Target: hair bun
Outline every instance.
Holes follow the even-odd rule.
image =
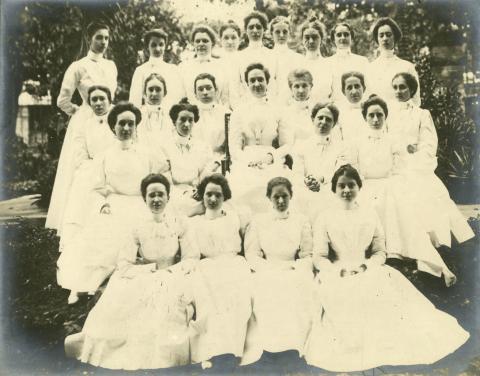
[[[373,93],[367,98],[369,99],[373,98],[377,98],[379,96],[375,93]]]
[[[183,97],[179,102],[181,104],[190,104],[190,102],[189,102],[187,97]]]

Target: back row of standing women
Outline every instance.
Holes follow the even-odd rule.
[[[207,361],[226,352],[242,358],[244,364],[259,360],[262,351],[298,350],[309,363],[332,370],[358,370],[385,364],[432,363],[460,346],[468,336],[453,319],[437,310],[399,274],[383,265],[385,257],[417,259],[419,269],[444,278],[447,287],[457,280],[434,248],[450,244],[451,231],[460,243],[474,236],[435,174],[437,139],[430,113],[418,107],[419,87],[414,65],[392,54],[402,34],[393,19],[379,19],[372,33],[381,55],[371,63],[349,51],[355,33],[348,24],[338,24],[330,32],[338,51],[327,59],[318,52],[325,30],[316,18],[308,20],[300,30],[307,55],[298,55],[286,46],[291,28],[286,18],[276,17],[269,25],[275,44],[273,51],[262,46],[262,36],[268,25],[264,15],[255,11],[245,18],[244,26],[250,45],[239,53],[234,50],[241,31],[232,21],[221,27],[220,36],[226,54],[218,59],[211,56],[216,34],[206,25],[195,27],[191,35],[196,56],[176,66],[162,61],[168,35],[156,28],[143,36],[150,60],[136,69],[132,81],[129,102],[110,107],[116,86],[116,64],[103,58],[109,39],[108,26],[92,24],[87,31],[90,49],[87,56],[68,67],[57,104],[72,116],[62,149],[47,224],[61,235],[58,283],[71,291],[69,304],[78,300],[78,292],[94,293],[115,269],[104,294],[88,318],[83,331],[67,342],[81,360],[111,368],[153,368]],[[403,316],[414,321],[412,303],[421,305],[422,324],[406,330],[396,322]],[[233,161],[226,180],[218,174],[228,144]],[[438,351],[427,356],[418,351],[418,337],[436,344]],[[389,313],[393,321],[375,329],[378,312]],[[327,338],[341,338],[336,351],[348,357],[340,359],[329,355],[334,347]],[[79,91],[84,103],[80,108],[70,102],[75,89]],[[223,120],[227,112],[233,112],[227,139]],[[377,296],[368,311],[362,294]],[[329,244],[336,253],[336,262],[326,260]],[[180,247],[182,260],[175,269],[171,266]],[[362,311],[362,319],[351,317],[352,308]],[[363,333],[377,333],[367,345]],[[359,331],[353,336],[343,333],[346,329]],[[367,259],[364,252],[371,247],[373,255]],[[385,327],[400,329],[385,334]],[[241,235],[246,227],[247,234],[242,245]],[[338,303],[341,295],[350,303]],[[416,354],[404,353],[413,346]]]

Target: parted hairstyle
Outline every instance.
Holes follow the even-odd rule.
[[[270,33],[273,33],[273,27],[277,24],[282,23],[286,23],[288,26],[289,32],[290,30],[290,21],[287,17],[283,16],[275,16],[270,22],[269,27]]]
[[[288,179],[284,177],[275,177],[270,180],[267,185],[266,194],[267,197],[270,198],[274,187],[282,185],[285,186],[285,187],[290,194],[292,198],[293,194],[292,184],[289,179]]]
[[[419,84],[415,76],[407,72],[401,72],[399,73],[398,73],[393,77],[392,82],[398,77],[402,77],[405,81],[410,91],[410,94],[412,98],[417,92]]]
[[[191,41],[193,44],[196,34],[199,33],[207,33],[212,43],[212,48],[216,43],[216,35],[214,30],[209,26],[205,24],[200,24],[196,26],[195,26],[191,34]]]
[[[109,125],[111,130],[114,131],[114,128],[117,122],[118,115],[122,114],[124,112],[131,112],[135,114],[136,126],[140,123],[142,118],[141,111],[133,104],[129,102],[120,102],[113,107],[109,113],[107,119]]]
[[[323,103],[319,102],[321,103],[316,103],[312,110],[311,115],[312,122],[313,120],[317,114],[321,109],[326,108],[332,113],[334,122],[334,125],[336,125],[339,117],[339,111],[336,105],[330,102],[326,103]]]
[[[229,200],[232,196],[228,181],[222,174],[216,173],[207,176],[202,179],[197,188],[198,195],[196,196],[198,201],[202,201],[204,196],[207,185],[210,183],[220,186],[224,197],[224,201]]]
[[[167,87],[165,79],[158,73],[154,73],[156,72],[152,73],[148,76],[147,77],[144,82],[144,87],[143,92],[146,93],[147,86],[148,82],[154,79],[156,79],[160,81],[163,85],[164,93],[165,96],[167,93]]]
[[[293,69],[288,75],[288,84],[290,88],[291,88],[294,81],[297,80],[303,80],[309,82],[312,86],[313,84],[313,77],[311,73],[311,72],[305,69]]]
[[[186,97],[185,97],[181,99],[179,103],[173,105],[169,111],[169,115],[174,125],[176,123],[178,116],[181,111],[188,111],[193,113],[195,122],[199,122],[198,121],[200,117],[199,114],[199,110],[197,106],[193,104],[190,103]]]
[[[395,44],[396,44],[400,41],[402,37],[402,33],[400,28],[399,26],[392,18],[388,17],[383,17],[379,19],[378,19],[373,28],[372,32],[374,41],[378,44],[378,31],[380,27],[387,25],[391,28],[393,33]]]
[[[86,29],[86,36],[88,39],[90,41],[97,31],[105,29],[109,31],[110,34],[110,27],[106,24],[102,22],[95,21],[90,23],[89,23]]]
[[[161,29],[155,28],[157,29],[152,29],[147,31],[143,36],[144,46],[147,50],[148,49],[149,43],[152,37],[157,37],[164,40],[164,41],[167,46],[168,40],[168,34],[164,31]]]
[[[230,28],[234,30],[240,38],[241,34],[241,30],[239,26],[232,20],[228,20],[226,23],[222,24],[222,25],[219,30],[220,39],[222,37],[224,32],[228,29]]]
[[[266,82],[268,85],[270,78],[270,73],[269,71],[263,64],[259,63],[250,63],[245,70],[244,77],[245,81],[247,84],[248,86],[248,77],[249,73],[253,70],[258,69],[263,71],[265,76]]]
[[[197,81],[205,79],[209,79],[212,83],[215,90],[217,90],[217,86],[215,77],[212,75],[208,73],[201,73],[195,78],[194,83],[194,91],[195,95],[197,91],[196,87]]]
[[[166,189],[168,197],[170,194],[170,183],[169,181],[164,175],[151,173],[142,179],[140,186],[141,193],[144,200],[145,202],[146,200],[146,192],[149,185],[155,183],[160,183],[164,185]]]
[[[265,32],[266,31],[268,27],[268,20],[267,16],[263,13],[258,11],[254,11],[250,13],[244,18],[244,28],[246,31],[249,22],[253,19],[257,19],[262,25],[262,26]]]
[[[332,192],[336,193],[336,189],[337,183],[340,177],[345,176],[351,179],[355,180],[355,181],[360,189],[362,186],[362,181],[359,174],[357,170],[349,164],[345,164],[338,168],[335,172],[332,178],[331,183],[331,188]]]
[[[353,40],[355,36],[354,30],[353,30],[352,26],[347,23],[343,22],[339,23],[337,23],[331,30],[330,35],[331,41],[334,42],[335,40],[335,34],[337,27],[342,26],[343,26],[347,27],[350,33],[351,38],[353,42]]]
[[[302,39],[304,33],[308,28],[312,28],[318,31],[322,40],[325,38],[325,32],[324,25],[319,21],[317,17],[313,16],[303,23],[301,27],[301,31],[300,35]]]
[[[345,95],[345,84],[347,79],[353,77],[355,77],[359,79],[364,90],[366,89],[365,81],[364,76],[361,72],[354,71],[350,71],[343,74],[341,78],[342,91]]]
[[[381,98],[375,94],[371,94],[368,99],[361,104],[362,115],[366,121],[367,111],[368,113],[368,108],[373,105],[379,105],[383,110],[385,114],[385,118],[389,117],[388,116],[388,107],[385,101]]]
[[[109,88],[103,85],[93,85],[89,87],[88,92],[88,97],[87,95],[88,100],[87,101],[89,105],[91,104],[90,101],[90,96],[92,92],[96,90],[100,90],[104,92],[107,96],[108,99],[111,104],[112,102],[111,92]]]

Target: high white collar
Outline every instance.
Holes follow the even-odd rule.
[[[160,65],[165,63],[163,59],[163,56],[159,57],[150,56],[148,62],[152,64],[153,65]]]
[[[89,50],[87,54],[87,57],[92,60],[96,62],[103,60],[103,53],[96,53],[91,50]]]
[[[376,139],[380,139],[384,137],[385,133],[385,125],[380,129],[374,129],[370,127],[368,127],[368,134],[367,132],[368,138]]]
[[[331,132],[329,135],[325,135],[317,134],[316,135],[314,139],[316,144],[319,145],[326,145],[330,144],[331,140]]]
[[[259,41],[249,41],[249,45],[248,45],[247,49],[252,50],[257,50],[263,48],[264,48],[263,43],[260,39]]]
[[[213,110],[216,106],[217,104],[215,101],[215,100],[210,103],[204,103],[198,100],[196,102],[197,107],[201,110],[204,111],[209,111]]]
[[[161,104],[159,105],[153,105],[147,103],[145,106],[148,114],[149,113],[158,112],[162,110]]]
[[[307,50],[305,55],[306,59],[311,60],[318,60],[323,58],[318,50],[314,52]]]
[[[337,48],[335,55],[335,56],[343,58],[348,57],[352,55],[351,50],[348,48],[343,48],[345,49],[339,48]]]
[[[214,220],[221,217],[226,216],[226,212],[222,209],[216,210],[212,210],[207,208],[204,215],[206,219],[210,220]]]
[[[388,59],[395,58],[394,50],[379,49],[379,58],[384,59]]]
[[[288,219],[290,215],[290,211],[287,209],[286,211],[282,212],[278,211],[274,209],[273,208],[272,216],[274,220],[283,220]]]

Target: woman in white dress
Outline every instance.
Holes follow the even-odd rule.
[[[145,81],[152,73],[156,73],[160,75],[164,78],[166,87],[168,87],[168,94],[164,92],[164,103],[168,106],[179,100],[185,96],[185,90],[182,84],[181,77],[178,68],[175,64],[166,63],[164,60],[164,53],[168,44],[168,36],[162,29],[153,29],[146,32],[143,37],[144,45],[144,49],[148,54],[148,60],[144,63],[136,68],[132,78],[130,89],[129,101],[140,108],[144,104],[145,94]]]
[[[437,165],[437,160],[436,156],[438,143],[437,133],[430,112],[415,105],[412,99],[419,88],[415,76],[405,72],[397,74],[393,79],[392,84],[396,99],[396,103],[391,104],[391,116],[389,122],[389,131],[399,144],[403,152],[397,166],[397,172],[410,182],[410,199],[416,203],[418,209],[417,213],[422,219],[431,236],[435,245],[451,246],[451,232],[459,243],[466,241],[474,237],[474,233],[463,216],[450,198],[446,188],[434,172]]]
[[[67,355],[75,357],[81,361],[105,368],[129,370],[163,368],[184,365],[190,363],[189,336],[188,325],[193,313],[187,275],[194,266],[196,261],[186,253],[187,249],[184,224],[177,218],[165,210],[169,199],[170,182],[162,175],[150,174],[141,181],[141,191],[150,215],[137,222],[130,228],[120,251],[117,268],[100,299],[90,312],[81,332],[67,337],[65,341],[65,348]],[[176,256],[180,250],[182,262],[176,263]]]
[[[88,202],[93,188],[92,179],[95,169],[94,158],[103,152],[114,143],[115,137],[108,125],[107,121],[107,117],[111,104],[111,93],[107,86],[95,85],[89,88],[87,101],[92,109],[91,115],[87,118],[82,126],[74,128],[72,161],[74,170],[74,173],[65,208],[65,213],[63,219],[63,226],[62,243],[66,244],[74,238],[84,225],[87,216],[85,203]]]
[[[107,25],[96,23],[92,23],[87,26],[84,40],[89,48],[87,55],[71,64],[65,73],[59,95],[57,99],[57,106],[64,112],[71,117],[65,136],[59,160],[53,189],[46,221],[45,227],[57,230],[57,235],[61,237],[64,212],[68,194],[74,173],[74,167],[72,162],[73,154],[73,137],[75,128],[83,126],[85,119],[91,115],[91,109],[88,105],[88,87],[99,84],[108,87],[113,97],[117,87],[117,69],[114,62],[103,57],[109,44],[110,32]],[[70,101],[77,90],[82,98],[82,103],[80,107]]]
[[[73,241],[66,244],[58,262],[57,282],[64,288],[72,290],[68,299],[69,305],[78,302],[78,292],[86,292],[93,294],[104,281],[113,271],[116,264],[119,248],[128,229],[134,224],[149,214],[141,197],[140,184],[143,177],[153,172],[164,172],[168,170],[166,159],[160,152],[154,157],[136,143],[134,137],[136,126],[141,120],[141,111],[131,103],[122,103],[114,106],[108,115],[107,121],[117,139],[112,146],[98,156],[94,161],[95,166],[91,176],[92,188],[89,201],[86,205],[86,225]]]
[[[399,272],[385,265],[385,245],[382,227],[374,210],[357,203],[356,198],[362,184],[358,172],[348,164],[336,171],[332,181],[332,190],[338,198],[337,205],[318,219],[314,227],[313,263],[318,272],[317,276],[318,308],[306,346],[305,356],[307,363],[333,372],[361,371],[385,365],[400,365],[431,364],[453,352],[465,343],[470,334],[462,329],[454,318],[436,308]]]
[[[248,226],[245,238],[245,254],[252,270],[253,315],[250,321],[242,364],[253,363],[261,358],[263,351],[276,352],[295,350],[302,356],[311,321],[313,276],[312,267],[312,239],[311,226],[307,216],[290,211],[289,205],[293,192],[291,183],[287,178],[277,177],[269,181],[267,188],[267,195],[272,205],[270,212],[256,215]]]
[[[369,84],[369,91],[378,95],[388,102],[393,101],[395,97],[391,84],[393,77],[398,73],[407,72],[413,75],[418,82],[418,76],[414,64],[395,55],[395,49],[402,37],[402,33],[400,28],[394,20],[388,17],[382,17],[375,24],[372,32],[374,41],[379,45],[379,56],[369,64],[368,80]],[[420,106],[420,87],[412,98],[412,100],[417,106]]]
[[[341,78],[344,73],[352,71],[357,71],[365,75],[363,76],[368,80],[367,74],[369,61],[366,57],[352,53],[351,48],[355,35],[352,26],[346,23],[337,23],[331,31],[331,40],[334,41],[336,48],[335,54],[327,58],[327,61],[333,73],[333,85],[332,100],[336,102],[342,97],[341,82]],[[368,81],[366,84],[367,88],[369,87]]]
[[[215,77],[207,73],[204,73],[197,76],[194,81],[195,89],[195,93],[197,100],[197,105],[199,109],[199,119],[192,131],[193,137],[206,143],[214,154],[216,159],[221,159],[225,152],[225,114],[230,112],[226,107],[219,103],[218,96],[218,89]]]
[[[159,73],[152,73],[146,77],[144,84],[144,90],[145,105],[141,106],[142,117],[142,121],[137,128],[137,136],[139,145],[143,146],[153,154],[160,150],[164,145],[172,142],[173,134],[173,129],[164,100],[168,92],[165,79]]]
[[[197,106],[189,103],[186,97],[170,108],[169,115],[174,127],[174,135],[171,142],[164,146],[164,152],[169,164],[172,184],[171,201],[171,207],[180,214],[190,216],[197,212],[199,206],[194,197],[197,186],[203,177],[217,170],[220,166],[220,162],[215,160],[210,147],[205,142],[192,136],[192,128],[196,126],[199,119],[199,110]]]
[[[354,144],[362,135],[367,129],[365,125],[365,120],[362,115],[361,104],[366,88],[364,74],[353,71],[343,74],[341,78],[343,98],[336,103],[339,109],[340,114],[337,129],[339,133],[339,137],[344,141]]]
[[[328,59],[323,57],[320,50],[323,40],[325,40],[325,26],[315,17],[310,17],[301,27],[300,34],[303,45],[305,49],[305,54],[297,68],[309,70],[313,77],[313,86],[311,94],[313,101],[318,102],[324,102],[329,100],[332,94],[333,76],[332,68],[328,62]]]
[[[243,355],[247,325],[251,312],[250,269],[244,257],[240,255],[243,231],[245,225],[235,211],[225,208],[224,201],[228,201],[231,197],[231,192],[227,180],[220,174],[213,174],[204,178],[198,186],[198,196],[201,200],[205,209],[205,214],[189,218],[189,245],[193,249],[187,253],[203,258],[197,263],[195,271],[192,275],[192,284],[196,315],[196,320],[190,324],[194,330],[191,339],[192,362],[201,362],[203,368],[211,367],[212,358],[225,354],[231,354],[238,358]]]
[[[235,201],[241,205],[247,205],[254,212],[266,212],[268,208],[264,195],[264,187],[271,178],[284,173],[283,156],[276,157],[276,148],[273,143],[279,139],[278,127],[279,123],[279,113],[278,108],[268,96],[268,84],[271,78],[269,70],[260,63],[255,63],[248,66],[245,72],[245,81],[248,82],[249,93],[242,104],[238,106],[232,114],[230,131],[229,143],[232,160],[231,173],[229,179],[231,183]]]
[[[181,76],[187,97],[192,104],[195,100],[195,88],[194,83],[197,76],[202,73],[208,73],[215,77],[217,81],[220,102],[224,104],[228,105],[228,85],[226,72],[222,63],[221,59],[212,56],[212,51],[217,39],[214,31],[208,25],[198,25],[194,27],[191,35],[191,39],[195,52],[195,57],[191,59],[182,62],[179,66]]]
[[[417,207],[409,198],[411,194],[404,194],[411,189],[411,185],[405,184],[404,176],[395,174],[395,165],[402,153],[394,139],[387,133],[385,124],[388,116],[388,108],[385,102],[379,97],[373,95],[362,104],[362,113],[368,127],[352,146],[350,155],[352,164],[356,166],[363,179],[363,187],[358,201],[364,206],[374,206],[385,232],[387,257],[398,259],[407,258],[416,260],[419,269],[439,277],[443,276],[446,285],[450,286],[455,283],[456,278],[446,265],[432,244],[425,228],[415,212]]]

